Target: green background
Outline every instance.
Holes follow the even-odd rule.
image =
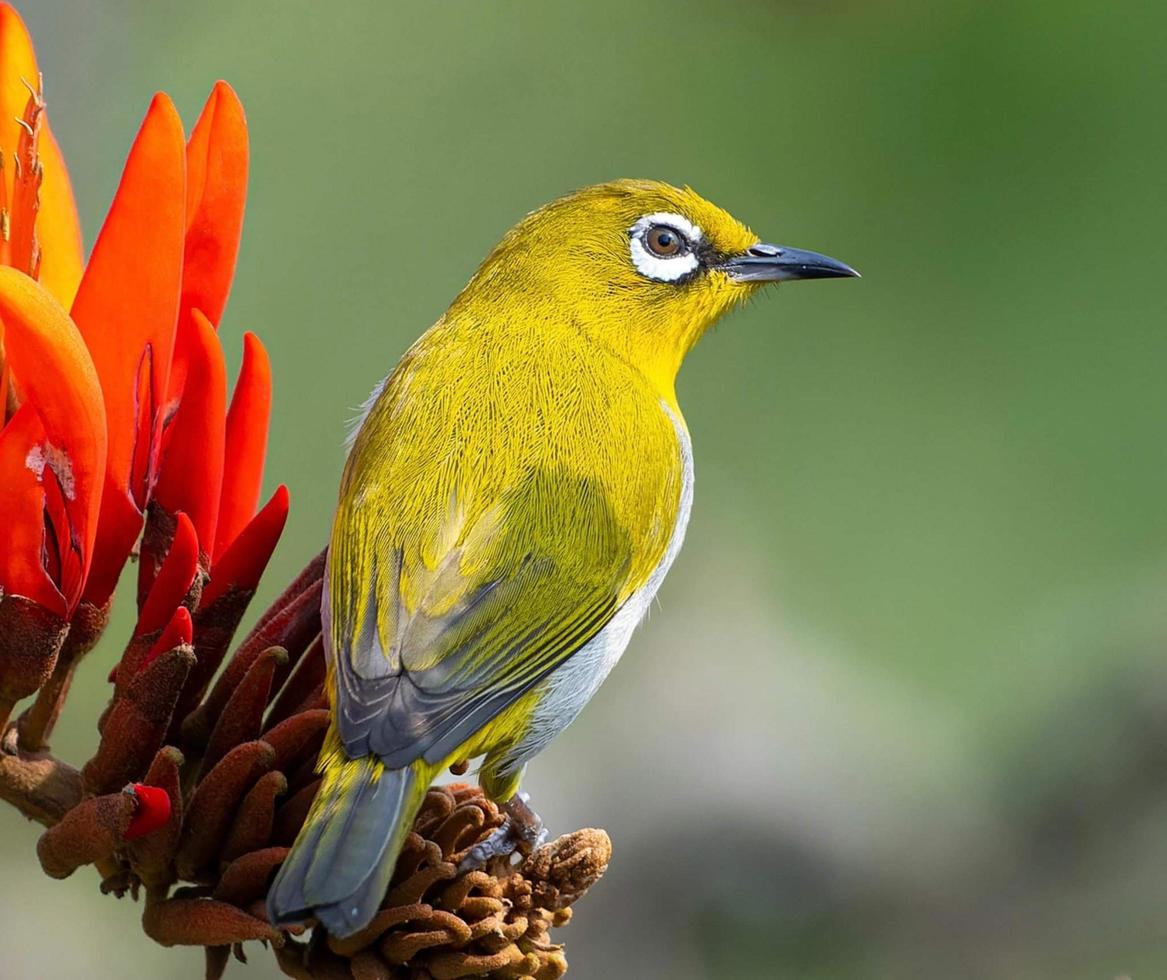
[[[698,489],[687,545],[625,660],[577,724],[530,768],[526,785],[553,833],[596,824],[614,837],[615,864],[561,935],[578,978],[1147,978],[1167,976],[1167,560],[1164,331],[1167,8],[1152,4],[921,2],[520,3],[96,2],[38,0],[23,5],[45,72],[50,115],[70,166],[88,242],[92,242],[151,92],[168,90],[191,125],[214,79],[230,80],[249,111],[253,165],[242,255],[222,334],[234,369],[245,328],[265,339],[277,381],[267,483],[290,485],[294,512],[260,599],[269,598],[322,545],[335,495],[345,421],[413,339],[436,318],[501,233],[530,208],[579,185],[625,175],[691,184],[773,241],[825,251],[861,268],[862,281],[785,285],[726,321],[691,356],[678,386],[695,445]],[[155,947],[138,931],[139,908],[99,895],[92,872],[54,883],[38,872],[34,827],[1,810],[0,977],[200,977],[200,953]],[[77,764],[91,751],[106,676],[130,625],[123,608],[107,643],[86,662],[55,748]],[[270,956],[256,946],[234,976],[276,976]]]

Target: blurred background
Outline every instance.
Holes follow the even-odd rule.
[[[37,42],[53,124],[68,161],[90,243],[153,90],[170,92],[190,125],[216,77],[233,83],[249,111],[253,168],[241,259],[223,330],[234,368],[245,328],[268,344],[277,383],[267,482],[290,484],[294,514],[252,615],[322,546],[335,496],[346,420],[414,338],[437,317],[502,232],[528,210],[576,186],[623,175],[690,183],[774,241],[825,251],[859,267],[863,281],[785,286],[729,319],[689,359],[678,386],[695,445],[698,490],[687,545],[626,658],[580,720],[530,768],[526,785],[553,833],[600,825],[614,838],[615,863],[563,933],[575,978],[1151,978],[1167,976],[1167,479],[1164,302],[1167,6],[1148,4],[841,2],[346,3],[35,0],[18,4]],[[157,948],[140,933],[138,908],[100,896],[93,873],[54,883],[38,871],[35,827],[1,807],[0,977],[200,977],[201,952]],[[83,762],[128,621],[124,607],[107,644],[87,659],[54,747],[70,762]],[[277,976],[259,947],[230,976]]]

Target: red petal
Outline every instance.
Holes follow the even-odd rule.
[[[185,155],[182,125],[173,104],[165,95],[155,96],[129,155],[119,188],[89,261],[72,312],[89,347],[101,381],[108,421],[110,444],[97,550],[86,598],[100,606],[107,600],[140,529],[142,515],[154,477],[178,312],[185,230]]]
[[[0,592],[27,597],[61,616],[66,614],[64,599],[46,572],[42,556],[44,545],[44,492],[42,484],[27,462],[34,448],[44,440],[43,428],[32,406],[27,404],[20,408],[0,433],[0,527],[4,528],[4,546],[0,550]]]
[[[290,500],[286,486],[280,485],[267,504],[243,530],[219,560],[212,567],[210,580],[203,589],[200,606],[206,608],[230,588],[253,590],[257,585],[285,526]]]
[[[170,513],[185,512],[194,524],[200,544],[209,553],[214,542],[222,484],[225,440],[226,368],[218,337],[206,317],[196,310],[184,341],[191,371],[191,383],[187,385],[173,420],[168,426],[154,499]]]
[[[140,669],[144,669],[160,655],[180,645],[191,645],[193,640],[193,623],[190,611],[184,606],[179,606],[175,611],[170,621],[143,660]]]
[[[244,335],[243,359],[227,418],[225,453],[225,466],[216,539],[213,554],[216,561],[253,517],[259,500],[266,450],[271,401],[271,367],[266,351],[258,337],[249,332]]]
[[[198,571],[199,546],[197,536],[191,520],[183,513],[178,513],[174,539],[141,611],[135,633],[138,636],[161,629],[172,617],[176,609],[186,596]]]
[[[171,810],[171,803],[169,795],[164,789],[143,784],[132,784],[126,791],[135,796],[135,812],[128,827],[123,836],[126,841],[144,836],[166,825],[170,818]]]
[[[44,445],[40,447],[39,463],[42,470],[49,470],[62,489],[54,504],[59,506],[57,528],[63,590],[70,610],[76,604],[95,551],[102,480],[107,454],[106,421],[97,374],[80,335],[66,312],[47,290],[17,270],[0,266],[0,318],[4,325],[5,357],[19,400],[35,409],[44,428]]]
[[[243,108],[235,93],[227,83],[220,81],[215,86],[192,133],[187,149],[188,181],[186,203],[186,235],[182,295],[182,309],[200,309],[213,325],[218,325],[228,297],[238,251],[244,211],[248,170],[248,134]]]

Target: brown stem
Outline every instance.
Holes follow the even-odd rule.
[[[82,783],[78,770],[46,754],[34,755],[20,751],[9,753],[5,747],[0,747],[0,798],[12,805],[28,818],[47,826],[52,826],[61,820],[65,813],[80,802],[82,795]]]
[[[48,741],[63,709],[75,670],[80,661],[96,644],[108,622],[108,608],[98,608],[83,602],[76,612],[50,678],[38,692],[35,702],[20,718],[17,725],[20,749],[30,753],[39,753],[47,748]]]
[[[38,693],[34,704],[20,717],[18,725],[19,742],[21,749],[35,752],[44,748],[64,705],[78,659],[62,657],[58,662],[48,682]]]

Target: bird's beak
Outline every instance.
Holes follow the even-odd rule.
[[[759,242],[744,254],[730,258],[719,266],[731,277],[740,282],[776,282],[790,280],[849,277],[860,277],[858,272],[843,262],[815,252]]]

